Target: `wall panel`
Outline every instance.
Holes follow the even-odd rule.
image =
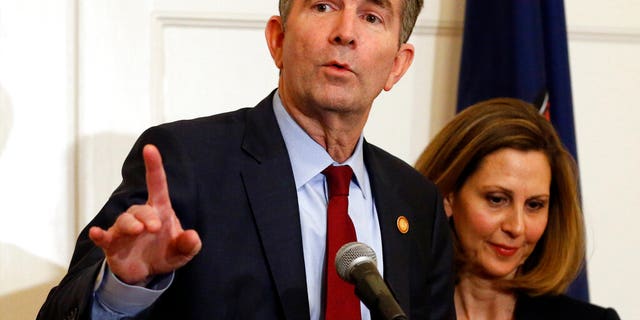
[[[637,121],[640,115],[634,93],[640,89],[640,63],[636,61],[640,53],[640,42],[619,42],[614,39],[591,40],[584,38],[571,42],[572,71],[579,160],[582,181],[583,201],[587,225],[588,247],[587,259],[592,302],[616,307],[623,319],[640,319],[640,311],[635,306],[634,297],[629,292],[640,285],[640,281],[634,274],[640,262],[640,256],[627,249],[630,245],[640,243],[640,234],[632,230],[640,221],[637,214],[640,203],[638,181],[640,177],[640,131]]]

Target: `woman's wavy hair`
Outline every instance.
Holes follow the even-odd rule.
[[[523,101],[510,98],[497,98],[475,104],[461,112],[438,133],[417,160],[416,167],[423,175],[434,181],[444,195],[458,192],[466,181],[475,171],[486,156],[500,149],[509,148],[525,151],[539,151],[545,154],[551,169],[549,216],[546,228],[532,253],[520,268],[513,279],[504,280],[502,284],[505,289],[521,292],[531,295],[560,294],[565,290],[581,269],[585,252],[585,244],[584,227],[578,190],[576,162],[563,145],[551,123],[537,112],[536,108]],[[452,226],[457,271],[464,265],[465,259]]]

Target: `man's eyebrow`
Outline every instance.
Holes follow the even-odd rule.
[[[393,9],[390,0],[367,0],[367,1],[375,4],[386,9]]]
[[[367,2],[371,3],[389,11],[392,17],[394,14],[394,12],[393,7],[390,0],[367,0]]]
[[[366,0],[366,2],[371,3],[384,9],[389,10],[390,13],[393,17],[394,13],[394,10],[392,4],[390,0]],[[303,3],[306,5],[312,1],[314,0],[303,0]]]

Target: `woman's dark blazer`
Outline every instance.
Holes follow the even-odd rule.
[[[560,319],[565,320],[569,319],[590,320],[618,320],[620,319],[616,311],[611,308],[604,308],[563,295],[545,295],[537,297],[532,297],[525,295],[520,295],[517,301],[514,314],[516,320],[530,320],[537,319],[549,320]]]

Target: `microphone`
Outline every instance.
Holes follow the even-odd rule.
[[[342,246],[336,254],[335,264],[338,275],[344,280],[355,285],[355,293],[366,306],[372,311],[376,311],[386,320],[404,320],[408,319],[406,315],[387,286],[377,269],[377,262],[376,255],[373,249],[364,243],[356,242],[351,242]]]

